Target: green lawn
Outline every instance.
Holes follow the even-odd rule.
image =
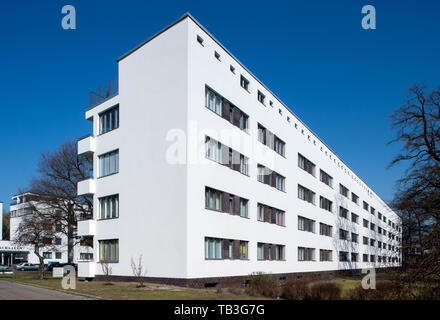
[[[9,276],[0,275],[0,279],[12,281],[65,291],[66,292],[82,294],[107,299],[138,300],[235,300],[240,299],[244,300],[253,299],[263,299],[258,297],[253,297],[246,294],[243,289],[224,289],[220,290],[214,289],[200,289],[186,288],[174,286],[146,283],[144,288],[136,288],[137,283],[131,282],[113,282],[111,286],[99,281],[93,281],[89,282],[81,281],[76,281],[76,290],[63,290],[61,286],[61,279],[48,277],[44,280],[38,280],[38,272],[16,272],[16,279]]]

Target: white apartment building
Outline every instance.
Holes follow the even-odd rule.
[[[207,286],[234,281],[244,282],[252,272],[272,273],[282,279],[310,272],[330,274],[336,270],[399,266],[401,262],[400,244],[401,232],[400,219],[372,189],[359,177],[271,91],[188,13],[184,16],[118,59],[118,80],[91,92],[90,104],[85,117],[93,124],[93,135],[78,141],[78,153],[92,156],[94,160],[94,177],[78,183],[78,194],[94,194],[94,218],[78,222],[78,234],[87,237],[93,245],[94,259],[79,262],[79,276],[89,278],[102,276],[101,261],[111,263],[113,277],[123,279],[132,276],[130,261],[142,255],[148,280],[192,286]]]
[[[44,210],[44,206],[35,201],[31,193],[23,193],[11,197],[15,201],[10,206],[10,240],[8,244],[9,247],[14,247],[15,249],[8,257],[8,264],[17,264],[21,262],[27,262],[35,264],[39,264],[39,258],[34,252],[33,246],[23,247],[16,246],[13,241],[16,235],[17,230],[24,216],[34,214],[32,206],[36,207],[40,210]],[[49,246],[40,250],[40,254],[44,257],[44,263],[47,264],[55,262],[63,263],[68,262],[67,242],[67,236],[61,232],[60,226],[54,226],[58,232],[53,240],[53,246]],[[91,249],[85,246],[76,245],[74,249],[73,263],[83,258],[87,257]]]

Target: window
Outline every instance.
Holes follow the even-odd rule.
[[[58,232],[62,232],[62,224],[58,222],[55,224],[55,231]]]
[[[371,207],[371,214],[374,215],[375,215],[375,208]]]
[[[322,223],[320,223],[320,235],[324,235],[327,236],[332,237],[332,229],[333,227],[329,225]]]
[[[104,177],[109,175],[118,173],[119,169],[119,150],[116,150],[99,156],[99,177]]]
[[[197,36],[197,42],[203,46],[203,42],[204,42],[203,38],[198,35]]]
[[[259,91],[258,92],[257,97],[258,101],[264,105],[265,105],[265,95]]]
[[[374,255],[370,255],[370,262],[373,262],[374,264],[375,260],[376,260]]]
[[[262,126],[262,125],[258,123],[258,141],[266,145],[266,128]]]
[[[259,221],[268,222],[272,224],[276,224],[282,226],[286,225],[285,224],[285,212],[281,210],[262,204],[258,203],[257,205],[258,219]]]
[[[320,170],[320,181],[324,183],[330,187],[332,188],[333,186],[333,178],[324,171],[322,170]]]
[[[348,198],[348,193],[349,191],[346,187],[341,184],[340,185],[340,194]]]
[[[99,210],[100,214],[100,219],[107,219],[118,218],[119,216],[119,196],[117,195],[113,195],[111,196],[110,196],[99,198],[99,202],[100,208]]]
[[[344,208],[341,205],[339,208],[339,216],[343,218],[348,219],[348,211],[349,213],[348,209]]]
[[[315,249],[313,248],[298,247],[298,261],[315,261]]]
[[[285,191],[285,177],[281,175],[276,172],[269,169],[263,166],[264,165],[257,164],[257,179],[258,181],[273,187],[281,191]]]
[[[351,253],[351,261],[354,262],[358,262],[358,253]]]
[[[248,158],[243,155],[240,155],[240,172],[245,175],[248,175]]]
[[[260,204],[258,204],[257,207],[258,216],[257,217],[258,221],[264,221],[264,205]]]
[[[314,176],[315,176],[315,165],[310,161],[306,158],[300,154],[298,154],[298,166],[310,174]]]
[[[357,223],[358,223],[359,217],[359,216],[352,212],[351,214],[351,218],[352,222]]]
[[[113,130],[118,128],[119,126],[119,105],[116,106],[103,112],[99,114],[100,124],[100,128],[99,133],[102,134]]]
[[[93,253],[80,253],[80,260],[89,261],[93,261]]]
[[[359,201],[359,197],[355,194],[353,192],[351,193],[352,195],[352,202],[356,203],[357,205]]]
[[[264,244],[262,243],[258,243],[257,246],[257,260],[264,260]]]
[[[378,213],[378,219],[381,220],[382,220],[382,215],[379,211]]]
[[[329,200],[321,196],[320,197],[320,208],[321,208],[330,212],[332,212],[332,201]]]
[[[216,50],[214,53],[215,58],[220,61],[220,55]]]
[[[277,137],[275,135],[275,148],[274,150],[279,154],[283,156],[285,156],[285,143]]]
[[[363,262],[368,262],[368,254],[363,254]]]
[[[310,203],[315,204],[315,193],[312,191],[300,185],[298,185],[298,198],[302,200],[306,201]]]
[[[231,65],[230,66],[230,71],[235,74],[235,67]]]
[[[363,239],[363,243],[364,245],[368,245],[369,241],[369,239],[368,238],[364,236]]]
[[[276,245],[275,248],[275,260],[285,260],[285,246],[283,245]]]
[[[363,209],[368,211],[369,209],[369,204],[367,202],[363,201]]]
[[[320,261],[332,261],[332,250],[330,250],[320,249]]]
[[[248,259],[248,242],[246,241],[240,241],[240,248],[239,246],[240,254],[240,259],[244,260]]]
[[[249,91],[249,82],[242,74],[240,78],[240,83],[241,87],[248,91]]]
[[[341,229],[339,229],[339,239],[342,240],[348,240],[348,231]]]
[[[222,192],[212,189],[207,187],[205,190],[205,205],[206,209],[212,210],[221,211],[222,207]]]
[[[363,226],[367,228],[368,228],[369,223],[368,220],[364,219],[363,220]]]
[[[275,186],[278,190],[283,191],[285,191],[285,178],[282,176],[278,174],[276,174],[275,179],[276,181]]]
[[[373,231],[375,231],[375,224],[371,223],[370,224],[370,229]]]
[[[351,241],[355,243],[359,243],[358,242],[359,235],[355,233],[351,233]]]
[[[51,259],[52,257],[52,252],[43,252],[43,258],[46,259]]]
[[[213,111],[219,115],[222,116],[222,110],[223,98],[212,90],[210,90],[207,86],[205,89],[205,104],[207,108]]]
[[[209,260],[214,259],[222,259],[222,252],[221,247],[222,249],[222,241],[221,239],[211,238],[207,238],[209,237],[205,238],[205,259]]]
[[[206,158],[213,160],[219,163],[222,163],[222,144],[211,138],[207,136],[205,138],[205,154]]]
[[[207,136],[205,138],[205,157],[214,161],[220,164],[227,166],[233,170],[238,171],[243,174],[248,175],[248,159],[247,157]]]
[[[347,262],[349,261],[348,256],[348,252],[342,251],[340,251],[339,254],[339,261],[342,262]]]
[[[56,237],[54,240],[54,244],[57,245],[61,245],[61,240],[62,242],[61,238]]]
[[[241,198],[240,199],[240,216],[243,217],[248,217],[248,200]]]
[[[374,248],[375,244],[375,240],[374,239],[370,239],[370,246],[373,246]]]
[[[99,241],[100,261],[103,262],[108,262],[112,263],[120,261],[119,260],[119,242],[116,238],[115,240],[101,240]]]
[[[258,141],[262,143],[281,155],[285,157],[285,142],[283,141],[274,134],[268,130],[263,126],[259,123],[258,124]]]
[[[60,252],[55,252],[55,259],[62,259],[62,253]]]
[[[301,216],[298,216],[298,230],[311,232],[314,233],[315,231],[315,221]]]

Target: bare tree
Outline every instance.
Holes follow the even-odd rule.
[[[144,284],[144,278],[147,272],[146,268],[144,268],[142,258],[142,254],[141,254],[138,259],[137,265],[133,258],[131,258],[131,266],[134,277],[136,278],[139,284],[137,287],[145,287]]]
[[[53,152],[43,152],[38,163],[38,176],[31,180],[29,191],[32,194],[35,201],[31,204],[31,209],[39,215],[50,217],[55,224],[59,226],[60,232],[66,235],[68,243],[68,263],[73,261],[74,246],[80,241],[77,236],[77,222],[80,217],[87,217],[92,215],[93,201],[92,196],[77,196],[77,185],[79,181],[89,178],[92,170],[92,159],[88,157],[77,156],[77,143],[73,141],[67,141],[60,146]]]
[[[410,165],[406,171],[406,176],[399,180],[397,184],[398,188],[394,199],[391,205],[401,215],[403,232],[402,251],[405,265],[412,268],[415,272],[408,272],[408,282],[434,277],[440,279],[440,229],[439,225],[440,219],[440,87],[428,92],[427,85],[414,85],[408,91],[407,101],[391,115],[392,126],[396,131],[396,138],[389,143],[401,142],[402,146],[401,152],[396,156],[390,164],[392,166],[403,161],[408,161]]]
[[[56,245],[52,244],[56,233],[53,222],[50,218],[40,215],[32,214],[23,217],[15,233],[13,242],[20,246],[32,246],[35,254],[39,259],[39,271],[40,279],[44,280],[44,258],[42,255],[42,250],[47,250],[56,249]]]
[[[113,284],[111,282],[112,269],[108,261],[101,261],[100,263],[104,278],[104,284],[109,285]]]
[[[10,213],[3,212],[3,216],[2,217],[3,221],[2,226],[2,230],[1,230],[3,237],[2,239],[5,240],[10,240]]]

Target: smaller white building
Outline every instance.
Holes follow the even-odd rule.
[[[32,205],[38,208],[39,204],[34,201],[31,193],[16,194],[13,198],[14,202],[10,207],[10,212],[11,216],[10,221],[10,237],[9,246],[13,247],[13,241],[19,226],[24,216],[35,214],[32,210]],[[52,247],[43,248],[40,253],[44,258],[44,263],[48,264],[56,262],[63,263],[68,262],[67,237],[64,233],[58,232],[56,237],[53,239],[53,243],[56,250]],[[22,262],[39,263],[38,257],[34,252],[34,248],[30,246],[29,247],[21,249],[21,253],[17,252],[8,262],[8,264],[16,264]],[[73,262],[77,262],[83,254],[87,254],[87,247],[80,247],[79,244],[74,247],[74,257]],[[59,226],[53,225],[57,230],[55,231],[61,230]],[[43,210],[40,206],[37,210]]]

